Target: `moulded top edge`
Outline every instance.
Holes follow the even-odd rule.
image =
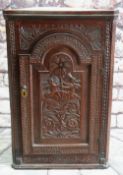
[[[5,16],[9,16],[7,17],[12,16],[84,16],[82,17],[91,16],[89,17],[98,16],[96,17],[101,16],[109,16],[107,17],[113,16],[111,17],[116,16],[118,16],[118,10],[110,9],[91,9],[75,8],[60,8],[56,7],[56,8],[51,7],[47,8],[43,7],[39,7],[37,8],[31,8],[15,9],[7,9],[3,10],[4,17]]]

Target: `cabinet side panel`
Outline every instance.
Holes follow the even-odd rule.
[[[106,150],[106,160],[108,160],[109,149],[109,145],[110,129],[111,114],[112,100],[112,94],[113,78],[114,62],[114,56],[115,44],[115,40],[116,24],[116,20],[112,21],[111,22],[111,29],[112,29],[110,33],[110,45],[111,43],[110,50],[111,55],[110,57],[111,61],[110,62],[110,74],[109,89],[109,97],[108,104],[109,102],[108,114],[107,129],[107,135]]]
[[[21,138],[21,128],[20,111],[20,105],[19,82],[19,76],[18,61],[16,53],[16,44],[15,27],[15,23],[12,21],[6,21],[7,42],[8,58],[8,69],[9,79],[10,97],[11,114],[12,132],[12,145],[13,159],[14,163],[19,164],[20,164],[21,158],[22,149],[21,144],[22,143]]]
[[[100,159],[100,163],[105,164],[106,164],[107,160],[107,149],[109,137],[109,127],[110,115],[110,111],[109,113],[111,106],[111,91],[112,85],[111,87],[112,77],[112,71],[113,65],[112,61],[113,61],[111,57],[111,37],[112,21],[110,20],[106,20],[105,23],[105,48],[104,53],[103,70],[103,84],[102,101],[102,106],[101,123],[100,140],[100,150],[99,155]]]

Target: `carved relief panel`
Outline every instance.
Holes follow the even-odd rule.
[[[75,59],[75,55],[71,53],[71,56],[68,52],[69,49],[65,49],[61,47],[60,46],[60,51],[57,52],[47,56],[46,60],[44,63],[45,65],[43,71],[39,69],[38,71],[40,84],[39,86],[40,92],[40,102],[41,110],[40,108],[41,120],[41,127],[40,125],[41,130],[41,134],[40,136],[42,140],[51,139],[55,141],[56,138],[60,143],[64,142],[61,140],[65,139],[66,142],[69,142],[71,138],[78,140],[82,139],[82,135],[81,131],[83,126],[83,124],[87,125],[87,119],[81,124],[80,120],[82,120],[82,113],[81,115],[82,107],[82,99],[79,97],[82,97],[84,92],[83,86],[88,88],[88,83],[90,82],[87,82],[87,85],[82,85],[83,78],[87,78],[89,77],[89,70],[88,66],[80,66],[80,70],[76,69],[77,60]],[[86,138],[83,139],[87,139],[87,132],[86,134]],[[87,96],[85,99],[85,104],[86,102]],[[90,81],[88,79],[85,81]],[[86,95],[88,96],[88,92]],[[84,103],[83,106],[84,108]]]
[[[80,96],[79,92],[81,92],[80,81],[80,77],[76,74],[71,72],[72,70],[72,66],[73,66],[71,58],[67,55],[61,52],[59,52],[52,56],[48,63],[49,75],[48,77],[44,76],[44,78],[42,75],[42,91],[43,89],[42,95],[43,101],[41,105],[42,105],[42,116],[44,116],[42,122],[42,137],[45,138],[79,138],[80,136],[80,105],[81,101],[80,100]]]

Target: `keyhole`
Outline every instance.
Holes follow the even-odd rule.
[[[23,97],[27,97],[27,89],[22,89],[21,92],[21,96]]]

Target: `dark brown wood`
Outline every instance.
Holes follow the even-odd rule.
[[[74,9],[50,10],[41,8],[37,10],[6,10],[3,12],[6,19],[8,54],[8,58],[9,76],[12,124],[12,138],[13,160],[13,167],[18,168],[103,168],[107,167],[108,153],[109,127],[111,102],[112,72],[113,68],[113,52],[114,42],[113,38],[115,31],[112,30],[114,17],[118,14],[112,10],[102,10],[82,11],[79,9]]]

